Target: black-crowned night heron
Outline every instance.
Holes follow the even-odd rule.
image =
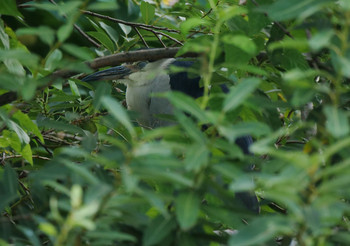
[[[195,62],[182,60],[172,59],[163,59],[152,62],[138,62],[131,65],[126,65],[114,67],[92,74],[83,78],[84,82],[103,80],[115,80],[126,85],[126,101],[128,109],[138,113],[138,121],[140,125],[149,128],[153,128],[173,124],[172,122],[160,119],[155,115],[166,114],[171,115],[173,111],[173,107],[167,99],[158,97],[152,97],[151,94],[165,92],[171,90],[182,92],[194,98],[202,97],[204,90],[199,84],[200,76],[191,77],[186,71],[171,73],[169,68],[170,66],[183,67],[187,68],[192,66]],[[251,195],[244,192],[236,194],[250,210],[258,212],[259,210],[258,202],[255,195]],[[249,154],[249,147],[253,142],[251,136],[244,136],[236,139],[236,143],[242,150],[245,154]],[[224,92],[228,91],[227,87],[223,86],[222,88]]]
[[[152,128],[174,124],[169,121],[157,118],[157,115],[171,115],[173,110],[172,106],[167,99],[158,97],[151,97],[151,93],[157,93],[169,91],[169,90],[180,91],[194,98],[197,98],[203,95],[203,87],[199,86],[200,76],[190,77],[187,72],[169,73],[169,66],[183,67],[187,68],[192,66],[194,62],[182,60],[172,59],[163,59],[152,62],[138,62],[131,65],[126,65],[114,67],[89,75],[83,78],[84,82],[103,80],[115,80],[126,85],[126,102],[128,109],[138,113],[138,121],[141,126]],[[242,149],[244,153],[248,154],[252,139],[249,135],[237,139],[236,144]],[[226,92],[228,91],[227,87],[222,86],[223,90]]]

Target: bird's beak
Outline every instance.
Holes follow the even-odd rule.
[[[122,66],[118,66],[114,67],[101,71],[94,73],[83,78],[82,81],[88,82],[92,81],[107,80],[117,80],[122,79],[134,72],[134,66],[132,65],[124,65]]]

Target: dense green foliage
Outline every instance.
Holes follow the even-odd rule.
[[[0,182],[0,245],[197,245],[289,245],[291,241],[300,245],[350,245],[350,177],[350,141],[349,129],[350,90],[350,0],[220,0],[176,1],[172,7],[169,1],[96,0],[86,1],[29,1],[0,0]],[[53,72],[63,69],[84,73],[93,72],[83,62],[111,54],[144,48],[146,43],[151,48],[182,46],[179,55],[190,51],[199,53],[197,70],[191,72],[200,74],[206,91],[204,96],[196,100],[179,93],[164,94],[176,108],[173,119],[179,123],[175,126],[153,129],[143,129],[135,122],[135,113],[127,111],[123,105],[125,86],[109,82],[83,83],[77,76],[66,79],[50,76]],[[249,211],[234,196],[242,191],[256,193],[261,207],[260,215]],[[248,134],[254,137],[253,156],[245,156],[234,142],[236,138]],[[133,23],[123,24],[92,15],[82,9]],[[231,89],[228,94],[222,93],[218,85],[224,83]],[[91,42],[73,27],[77,25],[96,43]],[[253,171],[247,171],[251,163],[255,165]]]

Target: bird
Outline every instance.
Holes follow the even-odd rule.
[[[189,60],[184,60],[172,58],[167,58],[149,62],[145,61],[141,61],[131,64],[127,64],[106,69],[87,76],[82,79],[85,82],[89,82],[103,80],[114,80],[126,86],[126,100],[127,108],[138,113],[137,121],[141,126],[149,128],[154,128],[172,125],[174,122],[158,118],[157,115],[164,114],[170,115],[174,112],[171,104],[166,98],[160,97],[156,97],[150,96],[154,93],[160,93],[170,91],[178,91],[194,98],[198,98],[203,96],[204,88],[200,86],[200,76],[190,76],[190,74],[185,70],[195,65],[195,61]],[[236,195],[243,203],[246,207],[258,214],[260,210],[256,196],[245,192],[237,192]],[[249,148],[254,141],[250,135],[236,138],[235,142],[240,148],[244,154],[251,155]],[[171,72],[171,66],[186,69],[177,72]],[[226,85],[221,85],[222,92],[228,93],[230,91]]]

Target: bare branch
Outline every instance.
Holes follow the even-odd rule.
[[[160,48],[140,50],[127,52],[123,52],[99,58],[87,63],[91,69],[96,69],[108,66],[116,66],[126,62],[145,61],[145,60],[152,61],[161,59],[166,58],[171,58],[175,57],[177,53],[180,49],[179,47],[175,47],[171,48]],[[198,53],[186,53],[180,57],[198,57]]]
[[[164,27],[157,26],[140,23],[130,22],[114,18],[108,16],[95,13],[90,11],[82,10],[82,13],[96,17],[118,23],[126,25],[133,27],[146,28],[157,30],[170,32],[179,33],[181,32],[179,30],[171,29]]]

